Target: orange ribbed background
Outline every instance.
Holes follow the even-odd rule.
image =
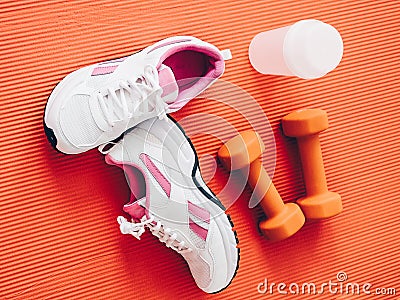
[[[373,283],[372,289],[395,287],[400,294],[400,228],[399,207],[400,129],[399,37],[400,1],[110,1],[1,1],[0,58],[1,62],[0,183],[1,216],[0,223],[0,299],[321,299],[350,299],[344,296],[326,294],[290,296],[257,294],[257,285],[266,278],[271,282],[327,282],[335,279],[339,270],[348,273],[348,282]],[[257,222],[263,215],[259,208],[247,209],[249,194],[248,189],[229,210],[240,240],[241,256],[239,271],[229,288],[216,295],[206,295],[196,287],[186,264],[182,258],[146,233],[140,241],[120,234],[116,219],[128,197],[128,188],[120,169],[106,165],[101,154],[94,150],[80,155],[70,156],[58,153],[49,146],[43,133],[42,118],[47,98],[58,81],[73,70],[92,63],[128,55],[160,39],[178,34],[194,35],[223,48],[230,48],[234,58],[228,62],[223,79],[241,87],[257,100],[268,117],[276,139],[277,163],[274,182],[285,201],[294,201],[304,194],[295,141],[282,136],[279,120],[293,110],[306,107],[323,108],[329,113],[330,128],[321,135],[321,140],[329,188],[342,194],[344,210],[339,216],[322,222],[307,223],[296,235],[282,242],[270,243],[257,233]],[[342,62],[335,71],[320,79],[307,81],[294,78],[267,76],[256,73],[249,64],[247,50],[252,37],[262,31],[291,24],[307,17],[319,19],[335,26],[342,34],[345,50]],[[235,119],[232,112],[217,109],[213,104],[194,100],[174,115],[178,120],[195,112],[214,112],[224,119]],[[192,138],[200,157],[206,154],[215,155],[221,143],[207,135],[198,135]],[[227,173],[219,170],[209,185],[219,191]],[[245,119],[233,121],[239,130],[248,127]],[[370,296],[364,299],[395,299],[399,296]],[[209,133],[213,131],[213,123],[201,126]],[[206,163],[202,167],[206,173],[212,165]],[[259,126],[267,122],[260,117]]]

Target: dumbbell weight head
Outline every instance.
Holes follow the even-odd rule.
[[[305,222],[305,218],[303,212],[297,204],[293,203],[286,203],[282,212],[276,216],[272,218],[260,222],[259,227],[262,232],[269,240],[273,241],[282,240],[287,238],[291,236],[295,233],[302,227]]]
[[[218,156],[221,162],[227,170],[237,170],[245,168],[249,166],[252,162],[260,157],[265,150],[265,146],[260,137],[255,131],[249,130],[241,133],[228,141],[222,146],[218,152]]]
[[[289,114],[282,119],[282,125],[285,135],[292,137],[301,137],[316,134],[328,128],[329,126],[327,113],[320,109],[306,109],[293,112]]]
[[[343,210],[341,198],[340,194],[333,192],[327,191],[326,193],[310,196],[308,196],[298,199],[297,202],[301,207],[305,215],[310,219],[324,219],[329,218],[338,214]]]

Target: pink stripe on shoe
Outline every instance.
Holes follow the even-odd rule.
[[[129,57],[127,56],[125,57],[123,57],[111,60],[105,61],[98,64],[100,65],[107,64],[111,63],[122,62],[127,58]]]
[[[189,226],[191,230],[203,240],[205,241],[207,237],[208,231],[209,230],[205,229],[194,222],[193,220],[189,218]]]
[[[156,181],[157,181],[168,197],[170,197],[171,189],[171,184],[152,161],[150,157],[144,153],[141,153],[139,157],[145,165],[152,175]]]
[[[205,210],[204,208],[200,207],[189,201],[188,202],[188,208],[189,212],[200,219],[209,224],[210,222],[210,215],[209,211]]]
[[[148,51],[147,54],[151,53],[153,51],[162,47],[168,46],[168,45],[184,42],[188,42],[192,40],[190,39],[179,39],[181,40],[177,40],[165,42],[156,46]]]
[[[110,66],[98,67],[94,68],[92,73],[91,76],[103,75],[113,73],[118,66],[114,65],[116,66]]]

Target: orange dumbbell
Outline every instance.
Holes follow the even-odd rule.
[[[297,202],[302,209],[306,217],[310,219],[322,219],[331,217],[338,214],[342,211],[342,207],[341,196],[337,193],[328,191],[321,150],[318,133],[328,128],[328,120],[327,113],[320,109],[306,109],[293,112],[283,118],[282,123],[284,133],[288,136],[297,138],[298,146],[302,165],[303,177],[306,189],[306,197],[301,198]]]
[[[259,227],[263,234],[270,240],[282,240],[296,233],[304,224],[305,218],[299,206],[294,203],[284,203],[275,187],[271,181],[259,158],[264,151],[265,147],[260,137],[256,132],[250,130],[241,133],[224,144],[218,152],[218,156],[222,164],[229,170],[241,170],[246,177],[249,184],[254,190],[255,195],[261,200],[260,204],[268,218],[268,219],[260,223]]]

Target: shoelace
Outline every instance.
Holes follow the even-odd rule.
[[[100,93],[97,96],[100,107],[110,128],[114,126],[115,122],[123,120],[128,120],[134,117],[139,117],[145,113],[155,111],[160,119],[166,118],[166,113],[167,105],[161,97],[163,91],[159,84],[158,71],[154,66],[148,65],[144,68],[144,74],[140,77],[136,83],[129,80],[119,82],[119,89],[115,90],[110,88],[107,89],[107,93],[104,95]],[[128,92],[129,97],[133,100],[134,106],[131,112],[129,109],[125,91]],[[114,118],[116,114],[117,119]],[[116,109],[117,106],[120,109]],[[119,92],[117,96],[117,91]]]
[[[149,228],[152,234],[158,238],[160,242],[165,243],[167,247],[168,247],[180,253],[192,252],[191,248],[186,246],[184,241],[177,242],[177,234],[172,232],[172,229],[164,227],[158,220],[155,225],[153,224],[154,220],[154,216],[150,216],[148,220],[146,216],[142,216],[141,222],[136,223],[127,221],[127,219],[121,216],[116,219],[120,225],[120,230],[122,234],[130,234],[136,238],[140,240],[140,236],[145,232],[145,226]]]

